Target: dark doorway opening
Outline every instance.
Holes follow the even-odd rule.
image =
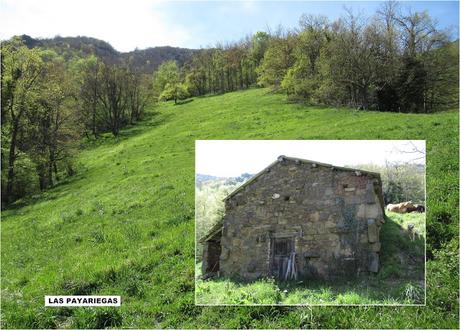
[[[271,247],[271,252],[272,256],[271,261],[271,267],[270,272],[275,278],[280,279],[284,279],[288,265],[289,260],[295,251],[295,245],[294,238],[290,237],[291,238],[272,238]]]
[[[207,254],[205,257],[207,258],[205,272],[208,273],[217,273],[220,269],[220,263],[221,247],[220,240],[211,240],[206,242],[207,246]]]

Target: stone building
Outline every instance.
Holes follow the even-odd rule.
[[[225,216],[200,241],[203,245],[203,274],[215,273],[221,276],[251,279],[270,276],[281,278],[314,277],[328,279],[346,276],[353,276],[368,272],[377,272],[379,268],[379,252],[381,248],[379,232],[385,218],[381,179],[379,174],[362,170],[340,167],[302,159],[280,156],[276,161],[251,178],[225,198]]]

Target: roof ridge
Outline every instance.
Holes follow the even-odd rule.
[[[243,188],[247,186],[265,173],[273,166],[278,163],[287,160],[300,162],[310,164],[315,164],[320,166],[329,167],[342,170],[358,172],[379,177],[380,179],[380,173],[368,171],[360,169],[345,167],[337,166],[335,165],[301,158],[285,156],[286,155],[281,155],[277,157],[277,160],[273,162],[239,186],[223,199],[225,201],[232,197],[242,190]]]

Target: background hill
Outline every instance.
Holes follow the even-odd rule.
[[[132,59],[134,66],[143,73],[150,74],[154,72],[158,67],[162,63],[169,60],[174,60],[181,66],[188,61],[198,50],[183,48],[166,46],[149,48],[140,50],[138,49],[128,52],[120,52],[116,50],[107,42],[94,38],[82,36],[74,37],[65,37],[57,36],[53,38],[43,39],[33,38],[27,35],[22,35],[21,38],[29,48],[38,47],[45,47],[55,50],[58,54],[63,55],[66,60],[73,56],[79,56],[84,57],[93,54],[103,59],[109,63],[119,62],[123,59]]]
[[[458,129],[458,111],[422,115],[365,111],[287,104],[283,95],[271,94],[265,89],[253,89],[219,96],[196,98],[185,104],[175,105],[171,102],[147,109],[145,120],[120,132],[117,139],[105,134],[95,142],[88,142],[78,158],[77,173],[46,192],[18,201],[2,214],[1,248],[2,258],[2,328],[79,328],[124,327],[147,328],[159,327],[188,328],[383,328],[456,328],[458,324]],[[325,307],[315,308],[269,307],[200,307],[194,305],[194,144],[196,139],[427,139],[427,193],[428,197],[427,240],[427,307]],[[122,308],[107,309],[44,308],[44,294],[115,294],[123,296]],[[400,250],[395,242],[389,241],[388,245]]]
[[[244,173],[237,177],[217,177],[212,175],[196,173],[196,186],[200,186],[206,183],[210,183],[217,182],[217,184],[222,185],[231,185],[241,183],[253,176],[255,174]]]
[[[137,49],[131,52],[121,53],[122,58],[132,59],[135,66],[140,70],[145,73],[153,73],[158,67],[162,63],[171,60],[175,60],[180,67],[190,60],[194,54],[198,52],[198,50],[192,49],[174,47],[166,46],[161,47],[154,47],[141,50]]]

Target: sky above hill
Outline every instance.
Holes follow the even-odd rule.
[[[220,42],[237,41],[243,37],[258,31],[274,30],[280,25],[286,28],[293,28],[297,26],[299,17],[304,13],[321,14],[335,19],[343,15],[345,5],[365,16],[371,16],[382,3],[378,1],[294,1],[290,2],[270,1],[195,1],[113,0],[18,0],[0,0],[0,39],[4,40],[14,35],[27,34],[35,38],[40,37],[48,38],[56,36],[89,36],[107,41],[119,51],[129,51],[135,49],[166,45],[191,48],[207,47]],[[458,38],[458,1],[405,1],[400,4],[418,11],[427,10],[431,16],[438,20],[440,28],[451,28],[453,40]]]
[[[421,140],[412,141],[400,140],[207,140],[198,140],[196,144],[196,154],[195,165],[196,173],[205,174],[221,177],[234,177],[246,173],[254,174],[260,171],[276,160],[278,156],[282,155],[321,162],[338,166],[353,166],[366,164],[385,165],[387,162],[391,164],[400,163],[425,164],[425,141]]]

